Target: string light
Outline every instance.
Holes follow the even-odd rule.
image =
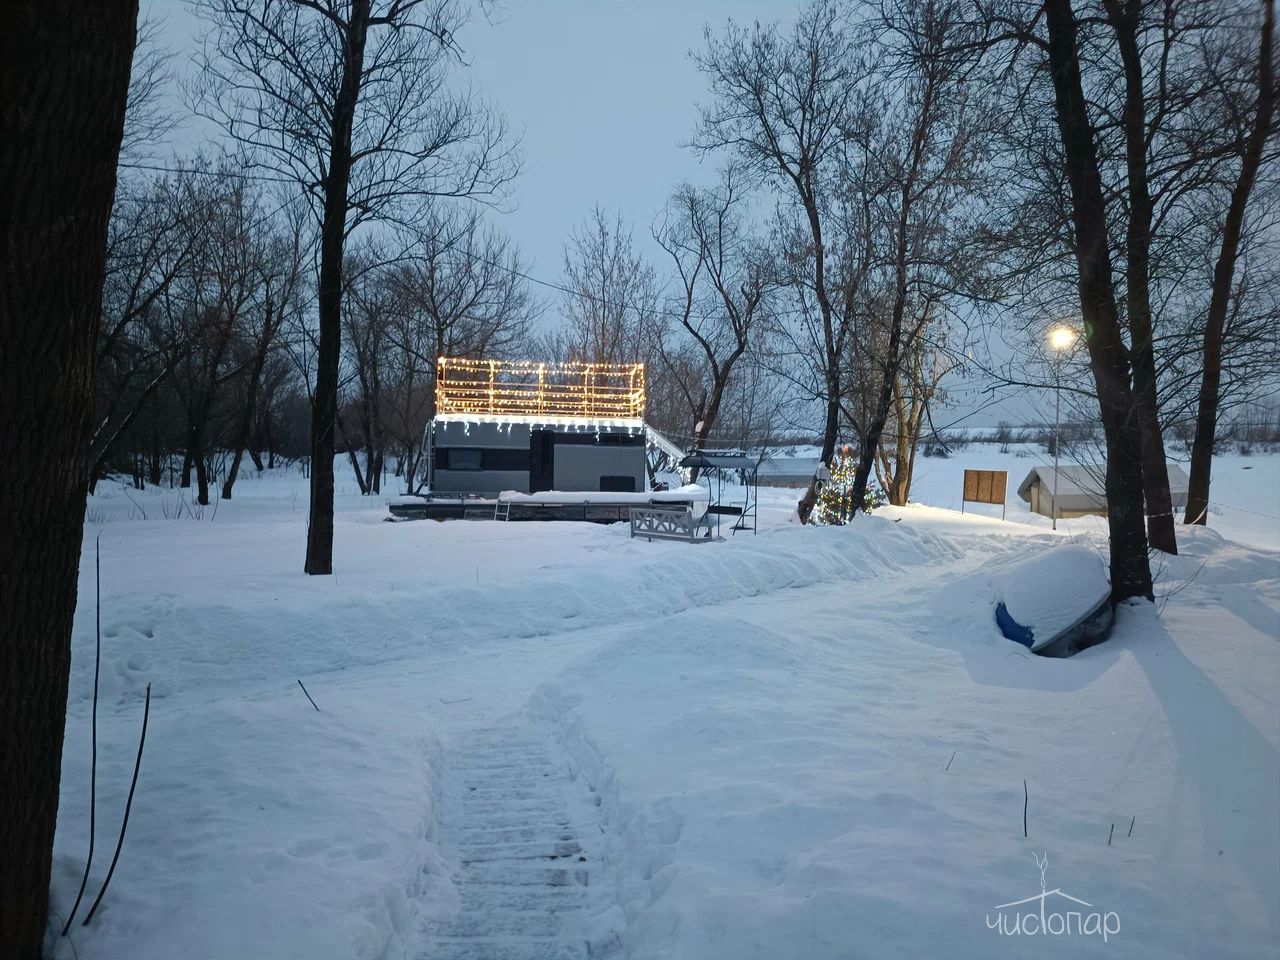
[[[580,427],[598,426],[601,420],[643,420],[645,409],[645,364],[566,363],[552,364],[529,360],[511,361],[440,357],[436,363],[437,383],[436,399],[439,416],[508,422],[538,420],[559,425],[567,423]]]
[[[851,445],[844,445],[836,449],[828,470],[831,479],[825,482],[820,491],[810,518],[810,523],[822,525],[844,525],[853,515],[853,487],[858,465],[858,455]],[[883,492],[873,479],[869,477],[862,509],[868,513],[886,502]]]

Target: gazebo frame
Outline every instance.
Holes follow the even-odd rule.
[[[707,480],[709,503],[706,511],[709,536],[720,537],[721,517],[736,517],[731,530],[735,535],[737,531],[750,529],[754,535],[757,531],[758,495],[758,463],[740,451],[695,451],[680,461],[681,469],[698,469],[700,480],[704,475]],[[724,503],[724,490],[726,478],[734,474],[741,479],[744,489],[744,499],[740,506]],[[714,535],[710,526],[714,516]]]

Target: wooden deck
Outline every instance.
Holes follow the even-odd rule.
[[[392,517],[398,520],[432,519],[437,520],[485,520],[504,519],[512,521],[567,521],[605,523],[628,522],[631,508],[637,505],[635,498],[615,502],[596,500],[590,502],[542,503],[517,500],[502,501],[502,512],[498,511],[499,502],[497,498],[403,497],[388,506]],[[692,500],[683,501],[662,499],[653,501],[655,505],[667,507],[692,506]]]

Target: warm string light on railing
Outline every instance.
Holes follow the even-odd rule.
[[[556,364],[534,361],[511,361],[442,357],[437,359],[437,409],[443,414],[475,415],[481,419],[546,417],[551,420],[568,418],[575,421],[643,419],[645,406],[644,365],[579,362]]]

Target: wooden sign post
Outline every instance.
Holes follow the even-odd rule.
[[[1002,508],[1002,522],[1005,518],[1007,482],[1007,471],[993,470],[971,470],[965,469],[962,498],[962,514],[965,502],[975,502],[993,504],[999,504]]]

